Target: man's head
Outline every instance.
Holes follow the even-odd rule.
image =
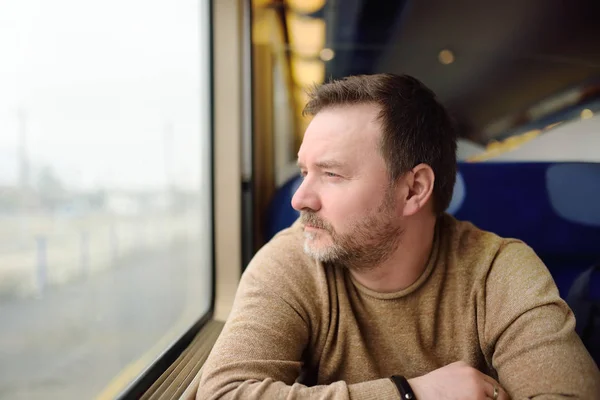
[[[314,116],[306,132],[298,156],[298,162],[305,179],[292,200],[293,207],[302,212],[306,238],[305,247],[308,253],[323,261],[340,261],[357,267],[377,264],[386,258],[395,250],[410,217],[427,213],[434,216],[443,212],[450,202],[456,174],[456,135],[448,114],[429,89],[413,77],[382,74],[366,76],[355,76],[325,84],[314,89],[304,112]]]

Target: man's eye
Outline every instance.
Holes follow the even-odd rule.
[[[325,175],[329,177],[340,177],[340,176],[334,173],[330,172],[325,172]]]

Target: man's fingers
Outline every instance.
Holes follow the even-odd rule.
[[[485,382],[485,393],[487,397],[493,400],[511,400],[507,394],[497,381],[491,377],[485,374],[481,373],[482,377]],[[497,391],[496,397],[494,397],[494,392]]]
[[[494,394],[496,390],[496,399],[494,400],[499,400],[500,389],[498,384],[490,382],[491,381],[485,380],[484,381],[484,388],[485,394],[488,398],[493,399],[494,399]]]

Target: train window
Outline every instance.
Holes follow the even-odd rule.
[[[212,295],[212,252],[209,3],[200,1],[107,0],[102,2],[15,0],[0,3],[0,243],[0,397],[15,399],[50,399],[113,398],[199,319],[209,311]]]

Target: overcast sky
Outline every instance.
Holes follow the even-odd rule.
[[[70,186],[90,188],[99,186],[126,187],[160,187],[165,185],[166,168],[180,185],[197,187],[203,162],[198,158],[206,157],[206,144],[208,107],[207,102],[208,26],[199,26],[198,0],[114,0],[92,1],[70,0],[1,0],[0,8],[0,186],[17,182],[18,167],[19,109],[24,111],[29,158],[34,166],[50,165]],[[171,125],[172,139],[165,139]]]

